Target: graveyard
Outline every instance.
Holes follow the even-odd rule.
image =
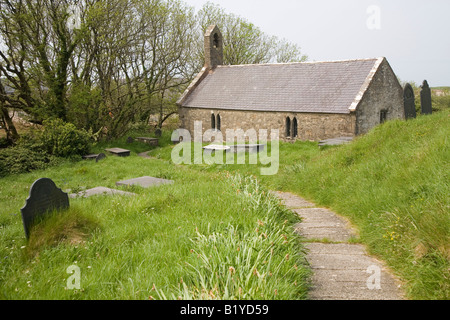
[[[106,154],[97,161],[89,160],[69,161],[50,168],[1,178],[0,190],[1,284],[0,297],[4,299],[271,299],[290,300],[307,299],[311,272],[305,261],[307,241],[294,231],[301,219],[270,194],[271,190],[290,192],[300,195],[319,206],[333,210],[346,217],[359,231],[352,243],[365,244],[372,255],[385,261],[402,283],[408,299],[445,299],[449,298],[448,271],[449,264],[448,157],[449,110],[445,109],[430,115],[418,115],[416,119],[389,121],[367,134],[345,144],[319,146],[317,142],[280,143],[280,171],[274,176],[260,176],[259,165],[217,164],[176,165],[171,162],[171,153],[174,147],[169,132],[164,132],[157,146],[150,146],[144,142],[126,142],[126,138],[97,146],[91,154]],[[28,240],[21,217],[21,210],[31,195],[30,188],[34,182],[44,177],[52,180],[56,188],[69,195],[70,208],[57,210],[31,228]],[[67,267],[78,266],[81,271],[81,288],[69,288]],[[130,155],[124,157],[104,152],[112,147],[130,151]],[[324,237],[323,244],[332,241]]]

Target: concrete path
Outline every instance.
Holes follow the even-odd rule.
[[[308,250],[307,259],[313,271],[312,286],[309,295],[309,299],[314,300],[400,300],[405,299],[398,280],[389,272],[384,263],[368,255],[364,245],[352,243],[352,238],[358,238],[358,233],[345,218],[339,216],[330,210],[316,207],[313,203],[308,202],[294,194],[282,192],[274,192],[282,200],[287,208],[297,213],[302,218],[302,222],[297,225],[296,230],[308,241],[305,245]]]

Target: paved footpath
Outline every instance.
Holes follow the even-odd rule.
[[[308,250],[307,259],[313,271],[312,282],[312,287],[309,294],[309,299],[314,300],[401,300],[405,299],[399,282],[386,267],[384,263],[368,255],[364,245],[352,243],[348,240],[358,237],[357,231],[342,217],[327,209],[317,207],[312,203],[306,201],[300,197],[290,193],[280,192],[274,192],[284,203],[287,208],[297,213],[302,218],[302,222],[297,225],[296,230],[308,241],[305,245]]]

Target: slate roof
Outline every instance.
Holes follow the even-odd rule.
[[[184,107],[215,109],[290,112],[332,113],[345,114],[355,110],[364,93],[384,58],[321,62],[314,62],[226,66],[218,66],[212,70],[204,69],[205,75],[199,76],[181,98],[178,103]]]

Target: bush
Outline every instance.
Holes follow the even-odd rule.
[[[44,122],[44,129],[38,132],[34,132],[31,136],[24,138],[21,143],[22,145],[34,150],[42,151],[57,157],[69,157],[77,155],[84,155],[88,152],[91,145],[91,141],[92,134],[84,130],[79,130],[71,123],[66,123],[59,119]]]
[[[39,169],[44,169],[56,163],[57,161],[56,157],[50,155],[44,152],[40,152],[28,149],[21,146],[12,147],[0,150],[0,178],[12,174],[16,174],[28,172]]]

